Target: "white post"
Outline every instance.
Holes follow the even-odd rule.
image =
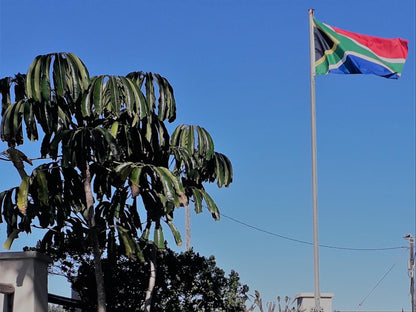
[[[13,312],[48,312],[48,306],[47,267],[51,259],[44,255],[34,251],[29,251],[25,252],[0,252],[0,283],[10,285],[14,287]],[[0,308],[3,308],[5,303],[0,300]]]
[[[317,199],[317,163],[316,140],[316,120],[315,97],[315,46],[314,37],[313,16],[314,10],[309,8],[309,21],[310,43],[310,77],[311,99],[311,132],[312,154],[312,181],[313,203],[313,230],[314,252],[314,273],[315,289],[314,293],[315,301],[315,308],[317,312],[320,312],[320,301],[319,278],[319,255],[318,232],[318,222]]]
[[[191,248],[191,215],[189,203],[186,205],[185,206],[185,221],[186,239],[186,251],[189,251]]]
[[[415,312],[415,296],[414,275],[415,266],[414,259],[414,237],[410,234],[408,234],[403,237],[409,240],[409,247],[410,255],[408,263],[408,273],[410,280],[410,285],[411,305],[411,312]]]

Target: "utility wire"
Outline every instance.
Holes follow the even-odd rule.
[[[313,243],[293,238],[279,234],[259,228],[259,227],[254,226],[221,213],[221,217],[222,216],[234,222],[244,226],[263,233],[283,239],[307,245],[313,245]],[[342,250],[357,251],[380,251],[400,249],[406,249],[409,247],[405,246],[388,247],[382,248],[356,248],[344,247],[320,244],[319,246],[323,248]]]
[[[357,308],[359,309],[363,304],[366,300],[374,291],[379,285],[399,262],[400,262],[403,257],[404,257],[405,253],[403,253],[399,258],[387,271],[376,284],[370,291],[367,296],[365,296],[363,300],[359,303]]]

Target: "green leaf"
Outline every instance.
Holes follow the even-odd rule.
[[[180,195],[184,193],[184,189],[182,184],[179,178],[173,174],[170,170],[164,167],[158,167],[169,180],[170,180],[174,187],[175,193],[178,195]]]
[[[146,73],[145,75],[146,79],[145,82],[146,98],[150,112],[154,112],[155,104],[155,95],[153,81],[153,77],[152,73]]]
[[[15,211],[14,206],[12,200],[12,195],[14,191],[17,188],[14,188],[9,190],[5,191],[4,197],[3,208],[3,212],[4,218],[6,222],[9,226],[13,228],[17,226],[17,220]],[[10,232],[7,233],[10,234]]]
[[[66,71],[66,75],[70,78],[67,82],[72,98],[75,102],[79,98],[80,94],[88,88],[89,80],[89,74],[87,69],[80,59],[76,55],[72,53],[64,53],[66,62],[68,66],[68,70]]]
[[[207,207],[211,214],[213,218],[217,221],[221,220],[220,219],[220,214],[217,206],[214,201],[208,193],[204,190],[200,190],[200,191],[204,198],[207,205]]]
[[[68,68],[67,66],[66,77],[69,77],[67,78],[66,83],[70,92],[73,101],[76,101],[81,92],[80,80],[79,82],[76,66],[77,66],[75,62],[70,58],[66,55],[65,54],[66,58],[65,58]]]
[[[121,105],[120,93],[118,88],[118,84],[117,77],[115,76],[110,76],[109,79],[106,84],[108,88],[110,103],[108,103],[107,108],[108,110],[117,116],[118,116],[120,111]]]
[[[224,183],[227,188],[232,182],[233,180],[233,168],[230,160],[225,155],[221,154],[220,154],[224,164],[225,175],[224,176]]]
[[[167,80],[163,77],[157,74],[153,74],[158,85],[159,92],[158,115],[159,120],[163,121],[167,118],[169,122],[173,122],[176,118],[176,105],[173,93],[173,89]]]
[[[130,174],[131,172],[133,163],[129,162],[127,162],[119,165],[115,168],[115,172],[119,175],[121,180],[124,181],[125,181]]]
[[[177,195],[180,191],[179,190],[180,186],[178,186],[178,192],[176,191],[177,187],[175,186],[175,182],[176,178],[171,174],[169,170],[163,167],[153,167],[153,169],[157,174],[163,186],[163,194],[166,199],[175,203],[175,206],[179,207],[180,203]]]
[[[130,176],[130,180],[133,185],[138,186],[141,184],[139,182],[141,174],[143,167],[135,167],[131,172]]]
[[[11,105],[10,86],[11,88],[11,77],[7,77],[0,79],[0,90],[2,97],[2,109],[1,111],[2,115],[9,105]]]
[[[116,138],[118,131],[119,126],[119,122],[117,121],[116,121],[112,124],[111,128],[110,133],[111,131],[111,135],[115,138]]]
[[[100,162],[104,161],[110,157],[110,155],[114,156],[118,159],[118,147],[115,139],[108,130],[99,126],[93,129],[92,128],[93,147],[95,155],[100,157]],[[108,150],[112,151],[110,154]]]
[[[52,55],[50,54],[48,55],[44,55],[42,58],[42,62],[41,71],[42,69],[41,78],[41,82],[40,82],[42,101],[50,102],[51,98],[51,94],[50,75],[50,68]]]
[[[221,155],[216,154],[215,160],[216,164],[216,171],[217,185],[218,187],[222,187],[224,185],[225,181],[225,168],[222,160],[220,156]]]
[[[90,116],[92,113],[94,108],[96,114],[100,115],[106,107],[104,102],[105,96],[104,80],[106,76],[103,75],[92,78],[90,86],[83,99],[81,109],[83,116]]]
[[[8,141],[14,141],[14,136],[13,121],[12,123],[13,118],[12,117],[15,110],[15,105],[11,105],[6,109],[1,122],[1,137],[2,141],[10,142]]]
[[[89,78],[89,74],[87,69],[85,65],[75,54],[71,53],[67,53],[66,56],[70,59],[76,64],[76,68],[80,78],[80,82],[82,89],[82,90],[86,90],[88,88]]]
[[[120,237],[125,249],[125,253],[127,257],[132,257],[130,256],[135,255],[135,243],[131,237],[129,236],[128,232],[125,228],[121,226],[117,226],[117,229]]]
[[[144,239],[142,240],[148,241],[150,234],[151,222],[148,221],[146,226],[142,234],[141,239]]]
[[[198,126],[194,127],[196,128],[198,135],[198,145],[197,149],[199,154],[209,160],[211,159],[214,153],[214,146],[213,141],[210,135],[204,128]]]
[[[164,249],[165,247],[165,241],[164,239],[162,227],[161,228],[160,224],[156,224],[155,230],[154,233],[154,241],[156,246],[160,249]]]
[[[202,212],[202,196],[200,190],[199,190],[196,188],[192,188],[192,190],[194,201],[195,212],[198,214]]]
[[[36,177],[38,189],[37,187],[38,195],[38,197],[41,203],[45,205],[46,207],[48,204],[48,188],[46,175],[42,168],[38,169],[40,170],[36,170]]]
[[[33,107],[29,102],[30,101],[25,101],[24,104],[24,112],[23,114],[26,126],[27,136],[31,142],[38,140],[37,124],[34,116]]]
[[[104,99],[104,78],[107,76],[100,76],[95,79],[92,89],[93,87],[93,101],[95,110],[97,114],[101,114],[105,108]]]
[[[190,131],[189,126],[186,126],[186,128],[182,129],[182,131],[180,135],[180,140],[179,142],[181,147],[188,150],[188,152],[192,154],[194,151],[194,146],[189,146],[189,144],[188,144],[190,140],[188,138],[190,134]]]
[[[182,124],[177,127],[176,128],[172,134],[170,140],[170,144],[173,146],[179,146],[179,141],[180,135],[184,126],[186,125]]]
[[[132,87],[128,81],[125,77],[119,76],[119,77],[122,87],[123,94],[126,106],[127,111],[129,115],[137,113],[135,112],[136,100],[135,93]]]
[[[14,134],[13,138],[14,138],[16,143],[19,144],[23,143],[22,128],[22,113],[24,110],[24,101],[20,101],[14,105],[15,107],[13,118],[13,130]]]
[[[20,212],[24,215],[26,215],[26,211],[28,206],[28,202],[29,182],[29,176],[27,176],[23,178],[21,184],[20,183],[17,199],[17,206]]]
[[[40,61],[42,57],[41,55],[38,55],[32,62],[27,73],[26,88],[26,93],[28,97],[29,98],[33,98],[36,100],[40,100],[40,95],[38,98],[38,92],[40,93],[38,88],[39,86],[36,87],[36,82],[37,84],[39,83],[39,79]]]
[[[66,83],[66,72],[67,66],[62,54],[58,53],[56,55],[55,53],[55,58],[53,66],[53,71],[52,73],[55,90],[57,96],[62,97],[64,96]]]
[[[182,241],[181,236],[179,231],[174,224],[170,221],[167,222],[167,223],[170,228],[175,240],[176,245],[178,246],[182,246]]]
[[[9,235],[7,239],[3,245],[3,248],[9,250],[10,250],[12,244],[15,239],[17,238],[20,231],[19,229],[14,229],[10,235]]]

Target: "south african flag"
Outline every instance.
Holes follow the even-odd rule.
[[[408,52],[408,41],[399,38],[391,39],[387,39],[359,34],[343,30],[320,22],[314,19],[315,64],[316,75],[324,75],[329,73],[348,74],[372,74],[388,78],[396,79],[400,77]]]

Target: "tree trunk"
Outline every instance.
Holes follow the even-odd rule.
[[[190,208],[189,203],[185,205],[185,219],[186,237],[186,251],[189,251],[191,248],[191,223]]]
[[[148,288],[146,292],[144,311],[146,312],[150,312],[151,310],[151,306],[152,298],[156,280],[156,269],[157,271],[156,258],[157,254],[156,253],[157,247],[153,245],[150,260],[150,275]]]
[[[106,312],[106,301],[103,272],[101,262],[101,253],[99,245],[99,240],[95,222],[94,209],[94,201],[91,186],[91,178],[90,169],[87,161],[86,165],[84,185],[84,189],[86,198],[86,202],[88,211],[88,215],[87,220],[90,228],[93,251],[93,256],[95,275],[97,290],[97,312]]]

